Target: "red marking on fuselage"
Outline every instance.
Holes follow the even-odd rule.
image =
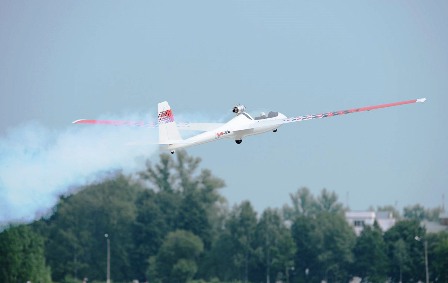
[[[219,138],[223,136],[224,135],[230,134],[230,131],[226,130],[227,131],[223,131],[216,133],[216,138]]]

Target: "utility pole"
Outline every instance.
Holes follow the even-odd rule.
[[[424,251],[425,263],[425,267],[426,283],[429,283],[429,277],[428,260],[428,256],[427,247],[428,245],[426,237],[424,237],[424,243],[423,241],[424,247]],[[421,242],[422,238],[423,237],[415,236],[414,240]]]
[[[424,243],[425,259],[425,263],[426,279],[426,283],[429,283],[429,278],[428,261],[428,254],[427,249],[428,243],[425,237]]]
[[[110,283],[110,240],[107,233],[106,235],[105,233],[105,235],[107,242],[107,281],[105,282]]]

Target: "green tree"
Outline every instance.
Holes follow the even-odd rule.
[[[399,239],[393,244],[393,248],[392,261],[398,268],[399,274],[399,282],[403,282],[403,273],[408,273],[410,270],[410,263],[409,256],[406,245],[403,239]]]
[[[308,188],[304,187],[299,189],[294,193],[290,193],[291,206],[287,205],[283,206],[283,214],[285,219],[292,221],[297,217],[302,216],[309,216],[315,213],[316,201],[311,193]]]
[[[185,151],[180,150],[176,152],[175,161],[171,155],[165,153],[160,155],[160,162],[154,166],[148,161],[146,165],[146,170],[139,173],[141,179],[148,182],[151,189],[153,189],[157,192],[162,191],[171,193],[174,192],[184,195],[192,192],[200,194],[204,204],[212,206],[214,203],[222,198],[217,190],[225,186],[224,181],[213,176],[209,170],[203,168],[199,173],[198,170],[201,159],[196,157],[189,156]]]
[[[425,209],[424,207],[418,204],[414,204],[416,205],[408,206],[404,207],[403,212],[403,214],[404,218],[408,219],[412,219],[416,220],[421,221],[426,218],[426,214]]]
[[[334,192],[330,192],[326,189],[324,188],[321,192],[321,193],[317,198],[316,204],[316,208],[317,212],[319,212],[338,213],[342,215],[344,213],[344,209],[343,205],[339,202],[338,201],[338,197],[336,193]]]
[[[291,228],[291,232],[296,246],[296,253],[294,262],[295,270],[301,282],[308,281],[309,278],[304,278],[309,276],[312,282],[320,282],[322,278],[320,270],[321,266],[318,258],[319,254],[318,246],[321,245],[320,240],[314,237],[315,232],[318,228],[318,223],[311,217],[300,216],[295,219]],[[304,273],[308,269],[308,274]]]
[[[384,233],[384,240],[386,244],[388,257],[390,262],[388,275],[393,281],[399,281],[401,277],[402,282],[408,282],[422,280],[423,282],[425,277],[424,254],[424,250],[421,242],[415,240],[415,235],[424,238],[426,235],[425,229],[421,227],[419,221],[415,220],[404,220],[398,222],[390,229]]]
[[[50,269],[45,265],[44,246],[44,242],[40,235],[33,232],[31,228],[25,225],[18,226],[12,226],[0,233],[0,282],[9,283],[32,281],[30,282],[51,282],[51,278]]]
[[[140,263],[149,261],[141,259],[146,255],[146,259],[155,256],[155,252],[160,247],[161,241],[170,231],[174,231],[178,229],[190,231],[201,238],[205,246],[205,254],[207,255],[211,248],[212,242],[216,240],[223,225],[224,215],[223,207],[225,200],[217,191],[224,186],[224,181],[212,175],[211,171],[206,169],[199,170],[200,158],[191,157],[184,151],[178,151],[174,157],[168,154],[161,154],[159,163],[154,165],[147,161],[147,167],[145,171],[139,173],[140,178],[152,193],[145,193],[144,199],[148,199],[142,204],[138,201],[138,209],[136,233],[138,239],[136,243],[136,254],[139,254],[138,259]],[[203,256],[199,265],[199,273],[204,276],[209,276],[209,264],[202,261],[207,257]],[[149,228],[153,223],[161,223],[157,226]],[[152,208],[146,208],[149,202]]]
[[[228,282],[240,279],[241,277],[241,273],[235,261],[235,256],[238,252],[238,244],[230,234],[229,230],[224,230],[219,236],[217,240],[214,242],[210,251],[206,256],[204,262],[204,268],[208,271],[205,277],[209,278],[214,277],[220,278],[219,279],[224,282]]]
[[[219,211],[219,207],[221,203],[225,202],[224,198],[219,194],[218,190],[225,186],[224,181],[212,175],[211,171],[206,169],[198,170],[201,159],[189,156],[185,151],[178,151],[174,160],[171,154],[161,154],[159,163],[155,165],[148,161],[146,170],[138,174],[142,180],[147,183],[150,189],[157,193],[158,196],[157,201],[171,231],[178,229],[185,229],[190,230],[199,236],[205,235],[203,240],[208,241],[210,237],[206,235],[212,231],[206,231],[212,220],[220,219]],[[203,227],[195,227],[196,224]]]
[[[175,221],[171,219],[171,213],[165,211],[165,207],[160,204],[161,200],[159,199],[165,199],[162,195],[168,194],[164,192],[159,192],[158,194],[151,190],[144,190],[139,195],[136,201],[137,215],[133,225],[133,232],[134,250],[132,254],[132,265],[137,276],[136,278],[142,279],[146,278],[146,271],[148,268],[149,263],[148,259],[152,256],[156,255],[160,246],[161,246],[165,237],[171,229],[169,223]],[[169,207],[174,204],[168,202]]]
[[[162,282],[186,282],[194,277],[197,271],[198,266],[197,263],[198,259],[204,248],[201,239],[189,231],[177,230],[177,231],[169,233],[163,243],[154,261],[155,263],[155,267],[156,277]]]
[[[253,243],[255,235],[255,231],[257,222],[257,218],[256,213],[249,201],[245,201],[232,212],[228,223],[231,236],[236,243],[237,250],[233,258],[234,262],[238,269],[243,271],[242,274],[241,280],[248,283],[249,277],[249,273],[250,263],[254,254],[254,250]]]
[[[422,205],[418,204],[414,204],[416,205],[406,206],[403,210],[404,218],[409,219],[414,219],[420,221],[425,220],[425,219],[429,221],[437,221],[439,220],[439,216],[443,211],[444,210],[440,207],[425,209]]]
[[[366,226],[361,233],[361,235],[357,238],[355,246],[353,250],[354,257],[353,270],[353,274],[362,278],[366,278],[371,282],[385,282],[387,277],[387,272],[388,260],[386,252],[386,246],[383,240],[382,231],[375,221],[373,228],[372,226]]]
[[[349,269],[353,260],[352,250],[354,246],[356,237],[353,230],[347,223],[342,215],[338,213],[321,212],[312,217],[300,217],[295,220],[292,227],[292,235],[297,247],[297,251],[295,261],[295,265],[299,279],[305,281],[307,276],[313,281],[319,281],[323,279],[334,281],[344,281],[348,280],[349,274]],[[304,272],[308,269],[308,274]]]
[[[186,195],[181,202],[177,219],[177,228],[183,230],[190,231],[201,238],[207,248],[210,248],[211,242],[211,226],[209,220],[207,216],[207,212],[198,198],[192,191]]]
[[[273,261],[273,266],[279,270],[283,270],[285,278],[281,279],[289,283],[291,278],[290,271],[294,265],[294,259],[296,252],[296,246],[292,237],[291,230],[285,227],[280,230],[279,241],[277,244],[278,248],[278,252],[275,257]]]
[[[430,256],[430,277],[435,281],[448,283],[448,232],[442,232],[428,237],[428,241],[429,249],[428,253]]]
[[[286,228],[279,212],[268,208],[262,214],[256,230],[256,245],[260,259],[260,265],[262,269],[264,269],[265,280],[267,283],[271,282],[271,278],[276,281],[275,275],[285,272],[284,277],[287,277],[288,270],[292,265],[295,252],[295,247],[289,229]],[[264,277],[259,276],[260,282]]]
[[[97,184],[88,186],[75,195],[61,198],[54,214],[46,222],[48,226],[48,231],[46,255],[48,262],[52,269],[53,277],[56,281],[62,281],[68,274],[75,278],[96,278],[106,280],[106,243],[105,234],[109,234],[111,258],[111,277],[115,280],[127,280],[136,276],[135,272],[131,265],[131,256],[134,246],[132,235],[134,222],[136,215],[135,200],[142,188],[123,175],[119,174],[114,177]]]
[[[161,154],[159,163],[153,166],[149,159],[146,163],[146,170],[139,173],[141,179],[151,182],[149,183],[154,186],[157,191],[159,190],[165,192],[174,192],[175,188],[174,189],[173,185],[176,181],[173,172],[173,161],[171,156],[167,154]]]
[[[356,237],[352,228],[348,224],[345,219],[341,214],[335,214],[328,212],[318,214],[317,220],[319,225],[315,235],[319,239],[321,240],[320,245],[321,249],[318,257],[319,261],[325,269],[324,273],[327,280],[332,279],[331,281],[344,281],[348,280],[349,274],[348,275],[349,268],[353,260],[352,250],[355,243]]]
[[[287,205],[283,205],[283,215],[286,220],[293,221],[297,217],[303,216],[310,217],[319,213],[324,212],[344,214],[344,209],[342,203],[338,202],[338,197],[335,192],[331,192],[324,188],[321,192],[320,195],[316,198],[312,195],[309,189],[305,187],[303,187],[293,194],[290,194],[291,206]]]
[[[278,248],[274,245],[278,240],[280,233],[279,229],[281,224],[280,216],[273,210],[268,208],[262,214],[260,220],[257,225],[256,232],[256,245],[259,252],[260,260],[264,270],[265,282],[269,283],[272,276],[271,272],[273,260],[278,252]]]
[[[439,217],[443,212],[443,208],[441,207],[435,207],[437,208],[432,208],[426,209],[425,214],[427,220],[430,221],[439,221]]]

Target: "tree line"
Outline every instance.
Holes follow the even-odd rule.
[[[106,180],[81,188],[77,194],[61,197],[51,216],[39,220],[27,225],[12,225],[0,233],[0,282],[80,282],[87,277],[89,282],[106,282],[106,233],[110,242],[111,282],[130,282],[135,279],[144,282],[289,282],[347,282],[354,276],[362,278],[364,282],[411,282],[424,281],[425,275],[424,243],[427,243],[430,281],[448,282],[448,233],[427,234],[419,220],[435,218],[440,209],[427,210],[418,205],[405,208],[402,218],[392,206],[379,209],[392,211],[401,221],[384,233],[378,225],[366,226],[360,236],[356,236],[344,217],[345,207],[339,202],[336,193],[323,189],[317,197],[304,187],[289,195],[291,202],[280,209],[268,208],[258,214],[248,200],[229,208],[219,191],[226,183],[206,169],[199,169],[200,160],[181,151],[174,156],[162,153],[157,163],[148,162],[145,170],[130,177],[114,171]]]

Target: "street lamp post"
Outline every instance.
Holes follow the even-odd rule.
[[[428,261],[428,253],[427,249],[428,243],[426,239],[425,239],[424,243],[425,257],[425,265],[426,279],[426,283],[429,283],[429,278]]]
[[[107,281],[105,282],[110,283],[110,240],[108,234],[105,234],[105,235],[107,242]]]
[[[292,282],[294,281],[295,269],[294,265],[290,267],[290,276],[288,272],[287,283],[288,281],[288,283],[292,281]]]
[[[427,245],[427,241],[425,237],[423,244],[424,244],[424,249],[425,265],[426,283],[429,283],[429,277],[428,262]],[[414,239],[420,242],[422,239],[421,237],[417,236],[416,235]]]

